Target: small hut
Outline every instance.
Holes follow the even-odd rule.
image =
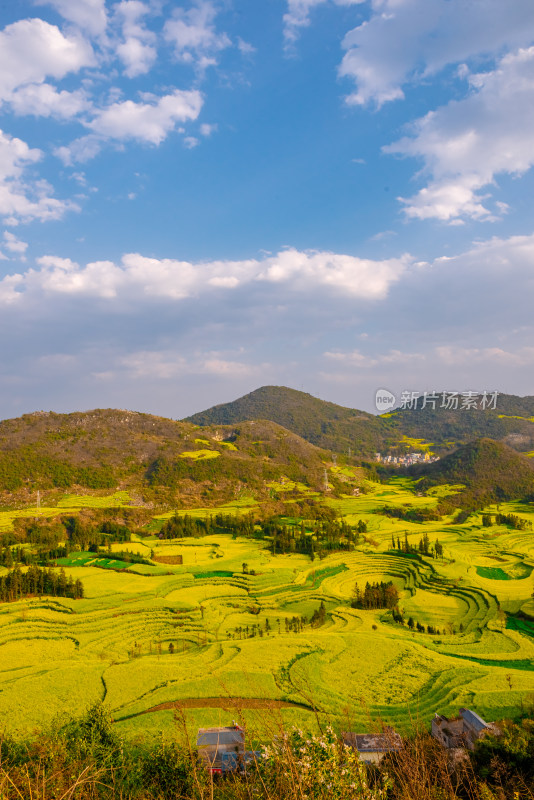
[[[458,717],[450,718],[436,713],[432,722],[431,733],[447,750],[462,748],[474,750],[476,742],[487,734],[500,735],[500,729],[493,723],[487,723],[480,716],[470,709],[461,708]]]

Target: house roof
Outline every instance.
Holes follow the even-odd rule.
[[[200,747],[204,746],[231,745],[231,744],[242,745],[244,741],[244,732],[241,728],[236,727],[214,728],[198,729],[196,745]]]
[[[469,709],[462,708],[460,710],[460,714],[464,720],[474,728],[478,732],[486,729],[490,726],[477,714],[473,711]]]
[[[380,734],[358,734],[350,732],[342,733],[343,743],[356,749],[360,752],[387,752],[401,749],[402,745],[401,736],[392,729]]]

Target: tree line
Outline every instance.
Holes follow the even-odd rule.
[[[204,518],[198,518],[185,514],[176,514],[164,523],[159,532],[160,539],[168,539],[204,536],[224,532],[230,532],[235,536],[243,536],[269,540],[272,554],[302,553],[313,558],[322,557],[330,552],[351,550],[360,542],[360,534],[367,532],[367,525],[362,519],[355,525],[349,525],[346,521],[335,518],[335,511],[317,519],[302,521],[297,525],[286,522],[277,515],[265,520],[259,520],[251,513],[239,516],[220,514]]]
[[[417,545],[411,545],[408,541],[407,533],[405,530],[402,542],[399,536],[395,537],[393,533],[391,539],[391,546],[393,550],[397,550],[407,554],[431,556],[437,558],[443,558],[443,547],[437,538],[432,546],[428,534],[424,532]]]
[[[522,531],[528,530],[532,530],[532,522],[511,513],[507,514],[498,513],[494,515],[495,522],[493,522],[493,516],[488,513],[482,513],[482,523],[483,527],[490,527],[494,524],[499,525],[505,525],[514,529]]]
[[[49,595],[57,597],[66,597],[74,599],[81,599],[84,595],[84,588],[81,580],[67,577],[63,569],[57,571],[50,568],[46,569],[32,564],[24,573],[18,565],[0,577],[0,602],[12,602],[29,596],[42,595]]]
[[[355,586],[354,595],[350,605],[354,608],[358,608],[370,610],[379,609],[394,609],[398,604],[399,594],[397,589],[392,581],[385,582],[381,581],[370,584],[368,581],[362,591],[356,582]]]

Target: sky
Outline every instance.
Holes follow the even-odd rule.
[[[269,384],[289,386],[346,406],[375,411],[375,391],[493,391],[534,395],[534,9],[531,0],[91,0],[0,0],[0,419],[40,410],[67,412],[97,408],[128,408],[178,419]]]

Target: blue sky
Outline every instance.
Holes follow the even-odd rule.
[[[383,386],[395,392],[495,390],[533,395],[534,181],[534,17],[531,0],[202,0],[179,2],[158,0],[41,0],[0,6],[0,332],[2,336],[0,418],[40,409],[66,411],[99,407],[131,408],[178,418],[268,383],[293,386],[345,405],[372,410],[375,390]]]

